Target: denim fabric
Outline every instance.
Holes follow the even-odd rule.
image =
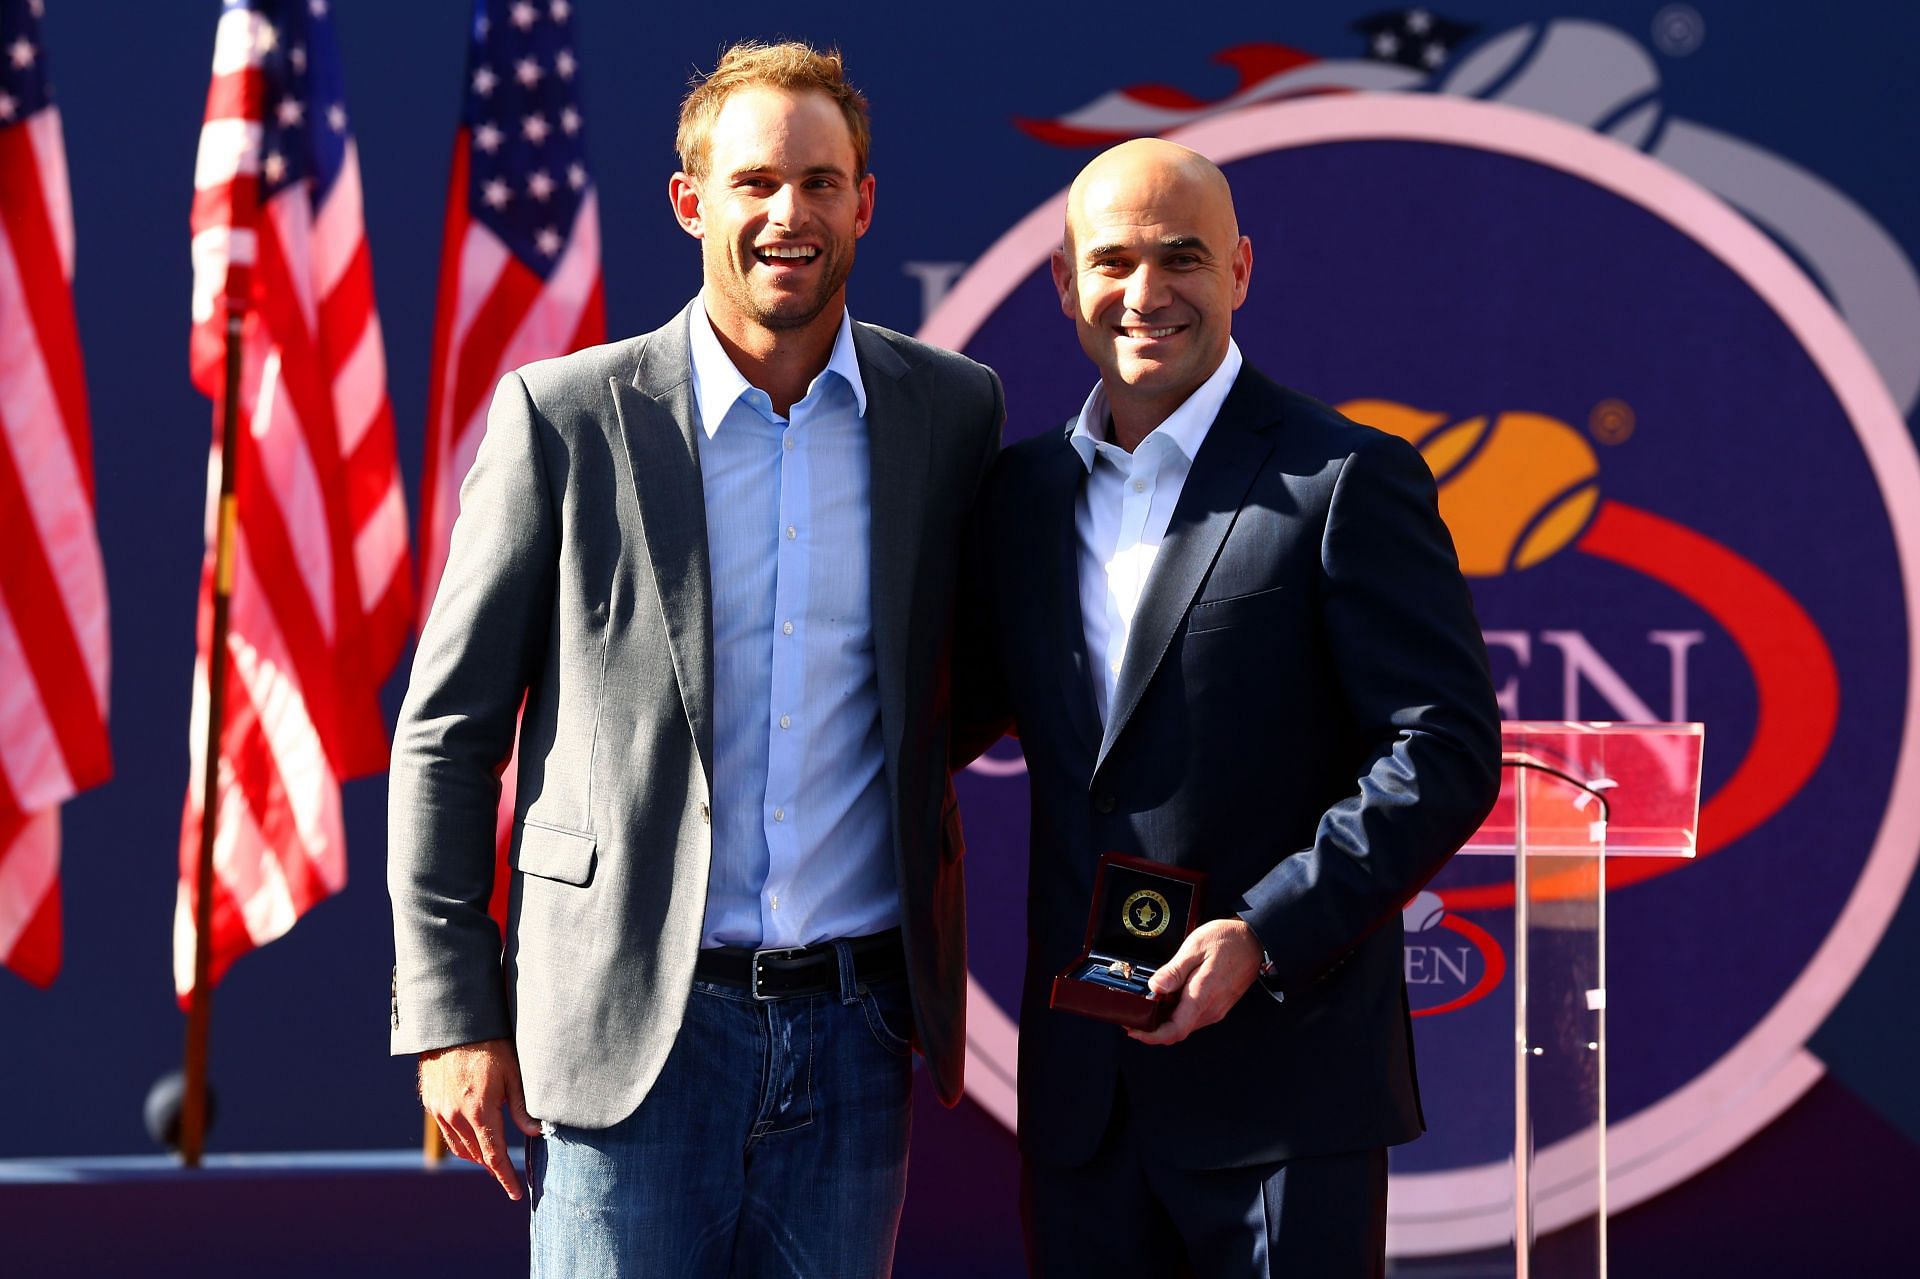
[[[634,1114],[604,1131],[543,1124],[543,1137],[530,1140],[528,1162],[532,1196],[532,1273],[535,1279],[632,1276],[793,1276],[862,1279],[889,1274],[906,1181],[911,1085],[910,1008],[904,979],[865,988],[843,979],[839,993],[759,1004],[740,989],[696,981],[681,1031],[659,1079]]]

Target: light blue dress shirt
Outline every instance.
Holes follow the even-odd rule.
[[[733,365],[700,306],[691,317],[691,359],[712,586],[715,704],[711,866],[702,946],[794,946],[882,931],[899,923],[870,606],[870,476],[865,395],[848,318],[843,318],[829,362],[784,419]]]

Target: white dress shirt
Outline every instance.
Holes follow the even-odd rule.
[[[882,931],[898,923],[898,888],[894,868],[870,607],[870,476],[865,394],[848,317],[843,319],[829,362],[784,419],[736,368],[714,333],[703,307],[690,316],[691,360],[713,600],[714,703],[711,865],[702,946],[788,947]]]
[[[1244,362],[1232,340],[1217,370],[1130,453],[1110,440],[1110,417],[1104,383],[1095,383],[1069,438],[1090,473],[1076,507],[1078,582],[1085,641],[1090,663],[1100,677],[1095,682],[1096,702],[1104,726],[1127,649],[1131,624],[1192,463]]]

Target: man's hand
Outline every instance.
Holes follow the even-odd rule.
[[[1154,1031],[1127,1030],[1135,1041],[1157,1045],[1178,1043],[1194,1031],[1220,1021],[1256,980],[1264,951],[1254,931],[1242,920],[1238,918],[1208,922],[1190,934],[1171,960],[1152,975],[1148,986],[1157,997],[1178,996],[1171,1017]]]
[[[510,1040],[495,1039],[422,1053],[419,1059],[419,1088],[423,1106],[434,1118],[453,1154],[487,1167],[513,1201],[523,1198],[523,1186],[510,1158],[501,1120],[503,1104],[520,1131],[529,1136],[539,1135],[540,1127],[527,1113],[516,1055]]]

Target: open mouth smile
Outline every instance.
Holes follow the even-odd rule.
[[[1178,334],[1186,329],[1187,325],[1151,326],[1116,326],[1115,331],[1121,337],[1136,340],[1158,340]]]
[[[756,247],[753,251],[755,258],[762,263],[795,266],[804,265],[816,259],[820,251],[818,246],[773,244]]]

